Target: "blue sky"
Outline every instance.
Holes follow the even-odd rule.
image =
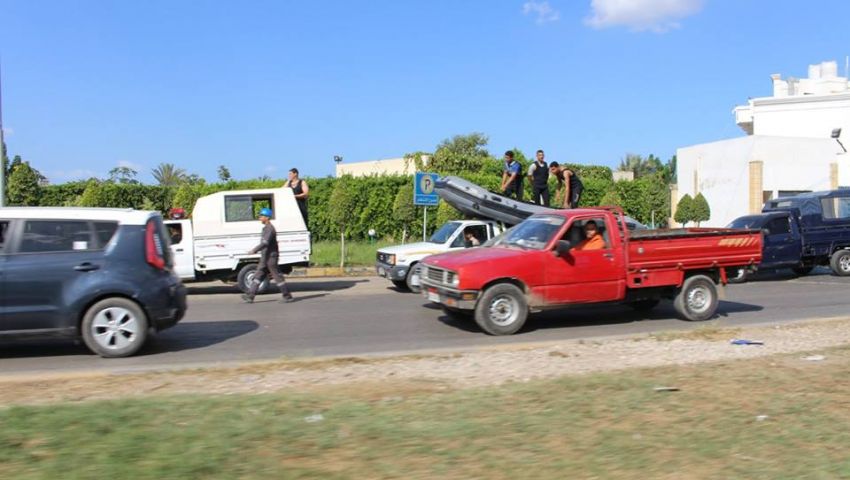
[[[542,147],[550,160],[615,166],[627,152],[671,157],[677,147],[743,135],[734,122],[731,110],[751,97],[771,95],[770,73],[804,78],[808,64],[837,59],[843,75],[845,56],[850,55],[850,31],[838,20],[850,17],[850,1],[774,2],[747,0],[351,1],[94,1],[0,0],[0,55],[2,59],[3,113],[9,155],[19,154],[56,182],[105,173],[118,164],[136,167],[143,181],[151,181],[149,171],[163,161],[214,180],[217,165],[226,164],[236,178],[281,177],[294,165],[309,177],[332,174],[334,154],[349,162],[394,157],[418,150],[430,150],[445,137],[477,131],[489,135],[491,153],[517,146],[528,153]]]

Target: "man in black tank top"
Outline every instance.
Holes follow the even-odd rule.
[[[536,152],[536,161],[529,167],[528,176],[532,185],[532,201],[534,204],[541,205],[548,207],[550,204],[550,194],[548,185],[548,181],[550,173],[545,160],[545,155],[542,149]]]
[[[305,181],[299,178],[299,172],[297,168],[292,168],[289,172],[289,178],[283,186],[292,189],[305,224],[305,228],[309,229],[308,220],[307,200],[309,195],[309,187]]]
[[[562,206],[562,208],[577,208],[580,200],[581,194],[583,190],[583,185],[576,173],[568,168],[560,166],[557,162],[551,162],[549,170],[551,174],[557,178],[558,182],[555,198],[556,206]],[[557,201],[563,190],[562,202]]]

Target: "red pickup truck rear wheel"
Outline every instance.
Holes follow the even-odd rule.
[[[485,290],[478,302],[475,309],[475,321],[487,333],[493,335],[509,335],[518,331],[524,324],[528,315],[528,306],[523,291],[516,286],[508,283],[501,283],[492,286]]]
[[[696,275],[686,279],[681,288],[674,299],[674,308],[683,318],[689,321],[704,321],[709,319],[714,316],[719,301],[716,287],[714,281],[710,278],[704,275]]]

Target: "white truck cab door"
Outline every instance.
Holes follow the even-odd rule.
[[[193,231],[191,220],[169,220],[164,222],[169,233],[171,248],[174,264],[174,270],[181,279],[195,279]]]

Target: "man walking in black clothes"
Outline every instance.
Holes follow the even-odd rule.
[[[532,185],[532,203],[549,207],[550,203],[550,194],[548,185],[548,181],[550,173],[545,160],[545,155],[542,149],[536,152],[536,161],[529,167],[528,176]]]
[[[254,299],[261,284],[265,277],[270,274],[280,290],[283,297],[280,301],[282,303],[288,303],[294,300],[288,290],[285,281],[278,268],[279,252],[276,231],[270,220],[272,214],[272,210],[268,208],[262,208],[259,213],[259,220],[264,225],[260,244],[250,251],[249,254],[255,254],[262,251],[259,264],[250,285],[250,291],[246,294],[242,294],[242,299],[247,303],[253,303]]]
[[[558,185],[556,190],[555,201],[556,206],[562,205],[562,208],[577,208],[580,200],[581,194],[583,190],[583,185],[577,174],[568,168],[560,166],[558,163],[553,161],[550,165],[550,173],[558,179]],[[559,197],[563,191],[562,203],[559,204]]]

